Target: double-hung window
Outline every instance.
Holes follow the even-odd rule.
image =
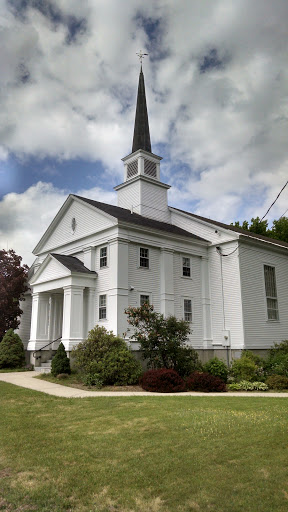
[[[149,268],[149,250],[146,248],[144,248],[140,247],[140,267],[145,268]]]
[[[190,258],[188,257],[182,257],[182,276],[185,277],[191,277],[191,271]]]
[[[107,301],[107,299],[106,295],[100,295],[99,298],[99,320],[108,318],[106,316]]]
[[[140,306],[143,306],[145,304],[149,304],[150,302],[150,296],[148,295],[140,294]]]
[[[104,247],[100,249],[100,268],[108,266],[107,265],[107,247]]]
[[[192,322],[192,300],[190,299],[184,299],[184,320],[188,322]]]
[[[278,303],[277,297],[276,280],[275,267],[264,265],[264,272],[265,288],[266,296],[267,314],[268,320],[279,320]]]

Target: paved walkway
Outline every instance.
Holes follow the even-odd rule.
[[[288,393],[270,393],[260,392],[256,393],[242,392],[212,393],[189,392],[181,393],[152,393],[144,391],[135,392],[119,391],[91,391],[78,389],[48,382],[44,380],[33,378],[40,373],[33,371],[29,372],[22,372],[0,373],[0,381],[2,381],[33,390],[42,392],[50,395],[71,398],[102,397],[117,397],[140,396],[195,396],[200,396],[213,397],[211,396],[224,397],[234,396],[241,397],[267,397],[288,398]]]

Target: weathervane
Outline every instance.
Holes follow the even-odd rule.
[[[146,53],[142,53],[142,51],[141,49],[139,53],[136,53],[136,54],[139,58],[141,66],[142,66],[142,61],[144,57],[144,56],[148,56],[148,54]]]

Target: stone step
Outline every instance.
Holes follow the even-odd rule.
[[[48,360],[45,362],[41,363],[41,367],[51,368],[51,364],[52,360]]]
[[[50,373],[51,369],[50,367],[36,367],[35,365],[34,369],[36,372],[43,373]]]

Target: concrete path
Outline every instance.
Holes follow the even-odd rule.
[[[144,391],[135,392],[119,391],[91,391],[78,389],[48,382],[44,380],[33,378],[40,373],[33,371],[29,372],[22,372],[0,373],[0,380],[5,382],[51,395],[69,398],[104,397],[117,397],[140,396],[192,396],[200,396],[213,397],[211,396],[224,397],[234,396],[241,397],[267,397],[288,398],[288,393],[274,393],[256,392],[258,393],[240,392],[214,393],[188,392],[182,393],[152,393]]]

